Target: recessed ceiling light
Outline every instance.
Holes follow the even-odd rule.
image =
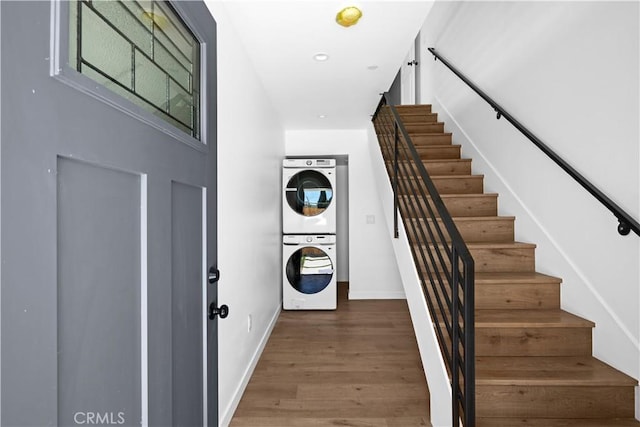
[[[378,69],[378,66],[376,65],[370,65],[366,67],[368,68],[367,69],[372,71]]]
[[[362,11],[358,8],[354,6],[350,6],[342,9],[336,16],[336,21],[340,26],[348,27],[356,24],[362,16]]]
[[[325,53],[316,53],[313,58],[317,61],[322,62],[326,61],[329,59],[329,55]]]

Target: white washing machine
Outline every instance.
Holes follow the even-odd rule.
[[[336,173],[336,164],[335,159],[283,159],[283,234],[336,234],[336,205],[335,201]]]
[[[336,235],[283,235],[283,309],[288,310],[332,310],[337,308],[336,249]]]

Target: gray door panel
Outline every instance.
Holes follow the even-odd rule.
[[[141,216],[140,177],[136,175],[60,158],[57,169],[58,259],[57,301],[58,319],[58,425],[67,426],[86,422],[89,412],[100,414],[99,418],[117,420],[120,425],[140,426],[141,378],[141,288],[147,284],[141,283],[140,247]]]
[[[216,299],[216,288],[204,282],[206,268],[216,264],[215,24],[203,2],[178,2],[175,7],[197,27],[207,46],[203,62],[209,72],[203,98],[208,100],[203,122],[208,134],[206,144],[196,149],[49,75],[51,3],[44,1],[4,1],[0,1],[1,101],[1,295],[1,424],[9,426],[74,425],[91,413],[95,424],[139,425],[141,419],[151,426],[204,424],[206,388],[207,425],[217,425],[217,321],[205,322],[204,306]],[[207,327],[207,361],[203,364],[203,327]]]
[[[202,225],[203,203],[203,190],[199,188],[172,181],[172,224],[171,228],[172,240],[172,308],[171,312],[172,322],[172,379],[173,425],[188,426],[203,425],[203,408],[202,404],[203,392],[203,358],[202,345],[195,346],[190,343],[204,343],[202,332],[203,300],[202,296],[203,282],[202,271],[207,267],[202,263],[204,231]]]

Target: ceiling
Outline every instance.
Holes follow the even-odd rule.
[[[427,15],[434,2],[422,0],[405,1],[397,0],[359,0],[349,1],[323,0],[226,0],[224,5],[275,107],[278,111],[286,129],[351,129],[364,127],[377,106],[380,92],[388,90]],[[335,20],[336,15],[344,6],[358,6],[364,13],[358,24],[347,28],[338,25]],[[315,53],[326,53],[330,58],[322,63],[314,60]]]

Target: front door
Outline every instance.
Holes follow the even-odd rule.
[[[215,23],[203,2],[127,1],[123,2],[57,1],[1,1],[1,278],[1,424],[9,426],[81,425],[174,426],[217,425],[217,347],[216,320],[208,320],[207,307],[216,301],[215,284],[208,284],[207,271],[216,265],[216,134]],[[198,63],[191,64],[178,52],[190,43],[179,22],[193,31]],[[153,92],[159,80],[167,89]],[[198,80],[198,93],[187,93]],[[124,32],[119,25],[136,27]],[[181,33],[184,39],[170,41]]]

